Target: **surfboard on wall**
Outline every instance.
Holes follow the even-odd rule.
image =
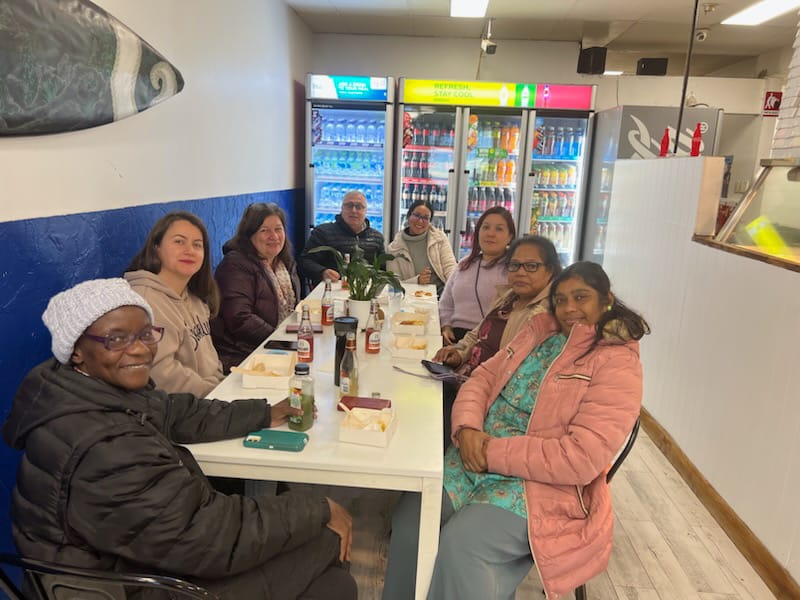
[[[173,96],[182,90],[184,82],[180,72],[156,50],[113,16],[88,0],[3,0],[0,4],[0,136],[49,134],[79,130],[99,126],[137,114]]]

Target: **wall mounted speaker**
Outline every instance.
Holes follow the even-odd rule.
[[[588,47],[580,50],[577,68],[577,73],[588,74],[601,74],[605,71],[605,67],[607,48],[603,47]]]
[[[668,58],[642,58],[637,61],[637,67],[636,74],[639,75],[662,76],[667,74]]]

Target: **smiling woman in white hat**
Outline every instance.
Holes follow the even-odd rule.
[[[256,498],[221,494],[212,488],[189,451],[179,445],[243,436],[252,431],[285,423],[291,410],[285,400],[271,407],[265,399],[236,400],[231,403],[198,398],[190,394],[168,394],[154,387],[149,375],[164,328],[152,324],[152,308],[122,278],[86,281],[52,297],[42,317],[52,336],[53,358],[34,368],[26,377],[16,395],[2,434],[8,445],[23,451],[11,508],[14,541],[22,556],[100,570],[155,571],[196,581],[223,598],[321,598],[355,600],[356,590],[353,579],[338,563],[349,559],[352,525],[350,515],[334,501],[292,493]]]

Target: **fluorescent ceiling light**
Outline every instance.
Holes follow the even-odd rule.
[[[800,7],[800,0],[762,0],[722,21],[721,24],[726,25],[744,25],[753,26],[761,24],[783,14]]]
[[[623,71],[615,70],[608,70],[604,71],[603,75],[616,76],[621,76],[623,73]]]
[[[452,17],[459,17],[482,18],[486,15],[489,0],[451,0],[450,15]]]

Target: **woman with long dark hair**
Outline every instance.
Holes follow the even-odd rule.
[[[514,219],[508,210],[500,206],[495,206],[486,210],[478,219],[475,230],[475,242],[469,255],[460,261],[456,269],[448,280],[440,299],[439,312],[442,336],[446,345],[458,342],[485,317],[498,293],[498,287],[506,283],[507,271],[504,259],[509,246],[516,235]]]
[[[536,563],[547,597],[561,597],[606,569],[612,548],[613,514],[605,472],[631,431],[641,407],[642,377],[638,340],[649,331],[646,321],[612,294],[609,281],[601,266],[581,261],[565,269],[551,284],[551,312],[534,315],[509,345],[479,366],[461,388],[452,411],[452,445],[445,454],[442,523],[439,548],[428,597],[432,600],[503,600],[512,597],[519,583]],[[419,495],[406,494],[395,509],[383,599],[409,597],[413,590],[419,511]]]
[[[165,328],[164,337],[160,343],[151,374],[157,386],[171,393],[188,392],[204,398],[223,378],[222,367],[211,337],[210,318],[216,314],[219,306],[219,293],[211,272],[208,233],[204,224],[196,215],[185,211],[176,211],[167,214],[157,221],[150,231],[141,250],[133,259],[124,276],[134,290],[147,300],[153,308],[156,323]]]
[[[247,207],[243,214],[234,237],[223,245],[224,257],[216,269],[215,277],[221,291],[221,305],[219,315],[212,320],[212,336],[226,373],[245,358],[268,337],[285,318],[293,312],[300,297],[300,284],[290,243],[286,236],[286,219],[284,211],[274,203],[256,203]]]

